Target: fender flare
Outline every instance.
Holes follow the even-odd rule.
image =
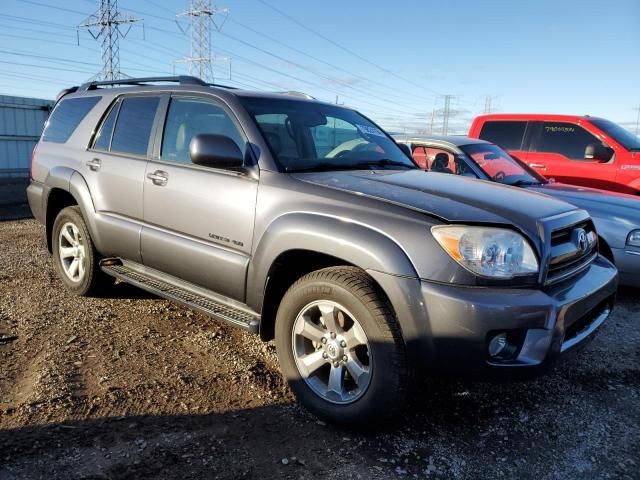
[[[98,231],[95,220],[95,209],[89,188],[83,176],[77,171],[68,167],[56,167],[50,170],[44,183],[45,187],[45,192],[43,196],[43,210],[46,215],[50,193],[54,189],[60,189],[67,192],[74,198],[82,213],[83,218],[91,235],[93,243],[99,252],[102,248],[97,231]]]
[[[291,212],[276,218],[267,228],[254,249],[254,253],[249,267],[247,281],[247,304],[258,311],[262,310],[269,272],[275,260],[282,254],[292,250],[308,250],[329,255],[366,270],[413,278],[417,277],[416,271],[408,256],[398,243],[386,234],[370,226],[332,215],[306,212]]]

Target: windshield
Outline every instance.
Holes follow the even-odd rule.
[[[287,172],[320,171],[351,169],[413,169],[417,167],[389,137],[374,124],[355,111],[335,106],[312,102],[289,99],[255,98],[246,97],[241,99],[242,103],[255,120],[263,134],[275,159],[282,170]]]
[[[477,143],[459,147],[488,177],[497,182],[509,185],[520,185],[544,183],[544,179],[533,172],[520,162],[510,156],[506,152],[496,145],[487,143]]]
[[[619,143],[628,150],[640,151],[640,138],[617,124],[608,120],[602,119],[592,119],[591,123],[596,126]]]

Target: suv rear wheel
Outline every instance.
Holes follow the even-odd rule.
[[[276,319],[276,344],[282,370],[291,388],[302,404],[319,417],[335,423],[350,424],[382,420],[392,416],[403,406],[409,377],[404,345],[393,310],[380,290],[365,272],[355,267],[332,267],[313,272],[299,279],[284,295]]]
[[[54,222],[52,234],[53,257],[57,272],[67,288],[77,295],[84,296],[94,295],[107,286],[111,279],[99,269],[99,255],[94,246],[80,210],[79,206],[70,206],[61,210]]]

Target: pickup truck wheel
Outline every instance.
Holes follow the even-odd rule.
[[[359,424],[387,419],[399,411],[404,403],[409,375],[403,340],[391,306],[368,275],[360,269],[352,267],[332,267],[313,272],[299,279],[285,294],[279,307],[276,320],[276,345],[282,371],[295,395],[311,412],[328,421],[343,424]]]
[[[77,295],[84,296],[95,294],[106,286],[111,279],[99,269],[99,255],[94,246],[80,210],[76,205],[62,209],[54,221],[52,236],[53,258],[57,273],[70,291]]]

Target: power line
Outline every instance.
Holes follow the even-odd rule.
[[[370,65],[396,78],[421,89],[422,90],[427,90],[435,94],[440,95],[439,92],[419,84],[396,73],[364,57],[358,53],[342,45],[305,24],[283,11],[272,5],[264,0],[257,0],[267,7],[275,11],[285,18],[301,27],[353,56]]]
[[[249,31],[268,39],[273,42],[279,45],[297,53],[329,67],[347,74],[356,79],[372,84],[390,91],[394,91],[394,89],[387,84],[378,81],[370,77],[366,77],[322,59],[297,48],[263,32],[259,31],[252,27],[240,22],[234,18],[230,17],[228,21],[237,25]],[[384,95],[388,97],[406,99],[396,94],[385,92]]]

